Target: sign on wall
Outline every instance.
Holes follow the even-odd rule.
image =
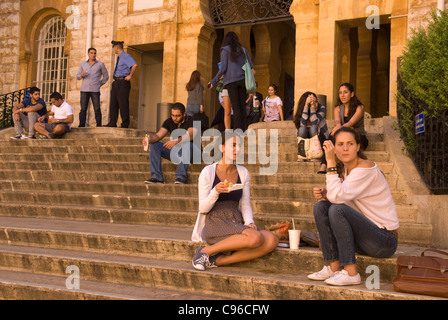
[[[415,117],[415,124],[416,134],[420,134],[425,132],[425,126],[424,115],[422,112]]]

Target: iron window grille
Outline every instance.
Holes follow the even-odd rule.
[[[215,28],[223,28],[230,25],[253,24],[279,21],[292,20],[293,18],[289,11],[289,9],[292,3],[292,0],[210,0],[210,12]]]
[[[64,50],[66,38],[67,30],[64,19],[61,17],[54,17],[47,22],[42,29],[38,41],[37,80],[35,85],[41,89],[41,98],[48,102],[51,94],[54,92],[58,92],[65,96],[67,87],[67,78],[68,60]]]

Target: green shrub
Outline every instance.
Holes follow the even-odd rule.
[[[403,55],[401,67],[402,78],[409,95],[399,91],[397,95],[398,106],[397,107],[400,114],[400,131],[407,147],[411,152],[415,147],[415,143],[413,135],[415,128],[412,110],[411,97],[418,102],[425,117],[439,117],[444,114],[448,107],[448,16],[447,12],[440,12],[439,16],[436,10],[431,12],[431,18],[426,29],[422,27],[416,30],[412,30],[413,34],[407,45],[406,49]],[[448,127],[448,122],[444,124]]]

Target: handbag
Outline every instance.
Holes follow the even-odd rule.
[[[317,134],[311,138],[303,138],[299,136],[297,137],[298,147],[298,161],[302,160],[307,161],[314,159],[318,159],[322,158],[323,154],[323,152],[318,136],[318,134]]]
[[[421,256],[399,256],[397,259],[397,273],[392,282],[394,286],[394,290],[399,292],[412,293],[426,295],[443,297],[448,298],[448,259],[432,256],[426,256],[425,253],[429,252],[433,252],[448,256],[447,252],[434,249],[427,249],[422,252]]]
[[[251,94],[255,94],[256,92],[256,85],[254,76],[251,65],[249,63],[246,50],[243,47],[243,51],[245,52],[246,59],[245,57],[245,64],[241,67],[244,71],[245,75],[245,84],[247,92],[247,93]]]
[[[222,77],[218,82],[216,86],[216,89],[218,92],[222,92],[224,88],[224,85]]]

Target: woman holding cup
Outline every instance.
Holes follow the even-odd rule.
[[[235,164],[239,150],[239,146],[242,138],[231,131],[222,131],[220,150],[222,154],[222,160],[218,163],[205,167],[199,176],[199,212],[191,240],[198,242],[207,242],[209,246],[201,247],[196,250],[192,263],[195,269],[200,270],[259,258],[273,251],[278,246],[278,239],[272,232],[263,230],[259,231],[254,223],[250,200],[250,183],[248,170],[244,167]],[[232,191],[229,190],[229,185],[243,185],[240,189]]]
[[[361,150],[361,141],[357,133],[351,128],[343,127],[335,132],[335,145],[330,140],[324,141],[324,147],[327,157],[328,166],[326,178],[326,188],[314,188],[314,197],[320,200],[314,207],[314,215],[321,242],[324,260],[330,264],[320,271],[307,276],[313,280],[320,280],[332,285],[355,285],[361,282],[360,276],[357,271],[355,253],[366,255],[377,258],[389,258],[395,253],[398,242],[398,233],[399,223],[396,209],[389,186],[383,174],[375,163],[366,159]],[[336,158],[342,163],[342,167],[337,167]]]

